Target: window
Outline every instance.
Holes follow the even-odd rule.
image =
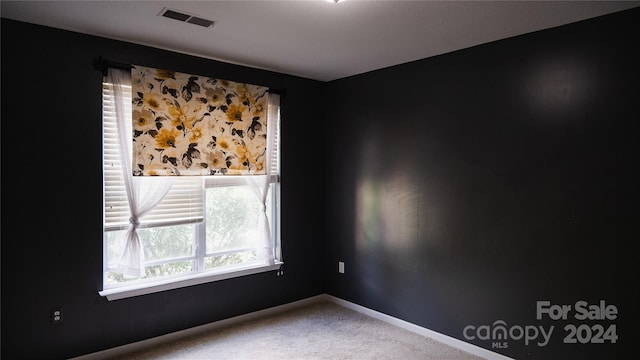
[[[160,202],[141,219],[136,231],[142,246],[142,275],[130,277],[120,266],[131,216],[124,180],[118,135],[113,85],[105,82],[103,88],[103,195],[104,199],[103,236],[104,253],[103,260],[103,290],[99,293],[111,300],[255,273],[278,269],[282,266],[279,236],[279,107],[277,95],[269,104],[270,110],[269,126],[274,126],[269,135],[267,148],[271,155],[268,176],[134,176],[132,180],[139,183],[138,187],[152,194],[169,178],[172,184]],[[124,86],[124,113],[130,118],[125,122],[131,125],[131,86]],[[132,134],[131,127],[124,133]]]

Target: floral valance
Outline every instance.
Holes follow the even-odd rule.
[[[154,175],[266,175],[267,97],[267,87],[235,82],[208,77],[133,65],[132,70],[133,165],[133,174],[137,176]]]

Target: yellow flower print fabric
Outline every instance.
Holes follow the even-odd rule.
[[[261,175],[266,173],[267,95],[268,88],[260,86],[134,65],[132,71],[133,176],[178,175]]]

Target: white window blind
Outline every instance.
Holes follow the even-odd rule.
[[[103,83],[103,148],[104,214],[104,223],[105,231],[124,230],[130,226],[130,211],[123,178],[119,152],[117,126],[115,111],[113,107],[113,90],[111,84]],[[203,179],[199,177],[182,176],[175,178],[171,189],[159,205],[141,219],[139,228],[175,225],[199,222],[203,221],[204,213],[204,192]],[[155,177],[134,177],[134,181],[141,181],[152,186]],[[125,114],[131,115],[131,101],[126,101]],[[127,95],[131,99],[131,87],[126,87]],[[130,127],[127,133],[133,133]]]
[[[280,173],[280,104],[280,96],[277,94],[269,94],[270,99],[268,109],[268,117],[267,136],[268,140],[267,147],[267,174],[270,175],[270,182],[278,182],[277,176],[278,177]],[[276,181],[272,181],[274,177],[276,177]]]

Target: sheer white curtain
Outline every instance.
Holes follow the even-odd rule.
[[[132,124],[130,108],[126,106],[126,102],[132,100],[125,95],[124,86],[131,87],[131,78],[130,71],[110,68],[107,77],[107,82],[113,84],[114,94],[113,100],[116,113],[121,162],[124,181],[131,216],[129,220],[130,224],[126,234],[120,260],[118,264],[118,269],[125,277],[132,278],[144,276],[144,253],[141,241],[136,230],[140,224],[140,219],[162,201],[171,188],[174,180],[172,177],[132,177]]]
[[[245,178],[249,186],[252,190],[254,194],[261,204],[261,214],[258,220],[257,230],[259,239],[258,258],[265,259],[268,264],[272,266],[275,262],[274,249],[274,244],[272,240],[271,231],[267,214],[267,209],[266,204],[269,187],[268,176],[251,176]]]
[[[267,158],[265,162],[267,175],[265,176],[249,176],[245,178],[247,183],[256,197],[262,205],[261,212],[257,229],[260,243],[258,257],[266,260],[269,265],[275,264],[275,245],[267,212],[267,198],[272,180],[277,179],[279,175],[279,152],[277,139],[279,135],[279,117],[280,97],[276,94],[268,94],[268,123],[267,127],[268,135],[268,139],[273,139],[268,142],[266,154]]]

